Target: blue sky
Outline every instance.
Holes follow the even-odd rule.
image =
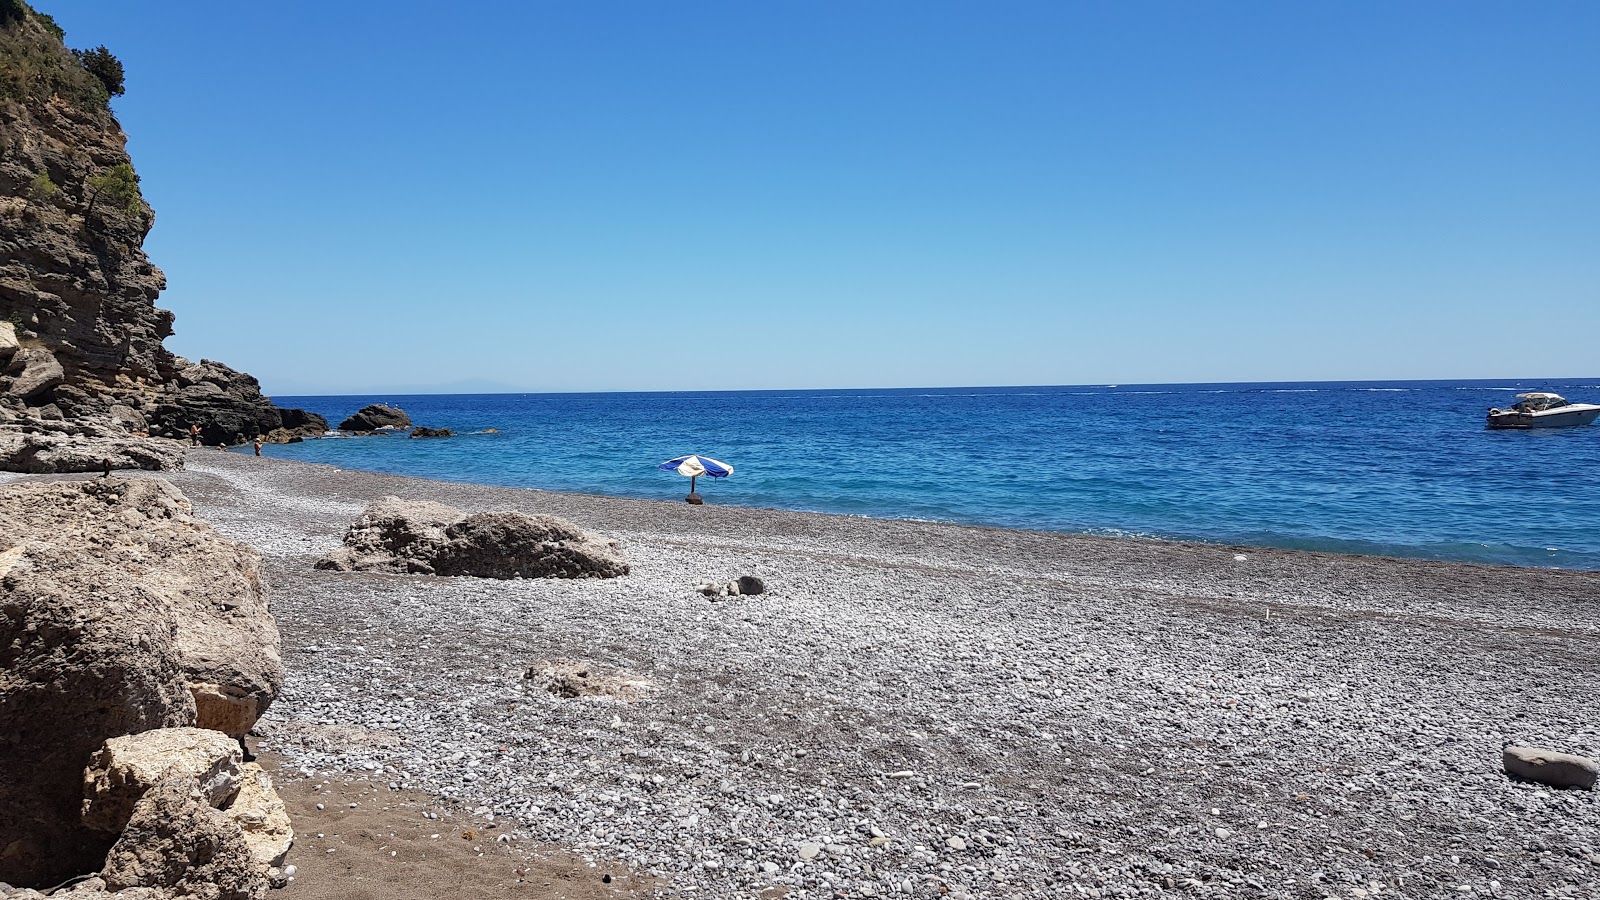
[[[126,63],[128,94],[114,102],[158,222],[146,248],[170,279],[161,303],[178,314],[173,350],[246,369],[277,394],[447,389],[651,390],[1595,375],[1600,282],[1600,3],[800,2],[273,2],[38,0],[78,47],[106,44]]]

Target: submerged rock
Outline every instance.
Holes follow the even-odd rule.
[[[401,409],[383,404],[374,404],[364,407],[340,423],[339,430],[356,432],[374,431],[385,428],[393,429],[410,427],[412,423],[408,415]]]
[[[498,578],[607,578],[626,574],[630,570],[617,543],[584,531],[569,521],[552,516],[502,512],[468,514],[448,506],[428,501],[406,501],[391,497],[372,504],[348,530],[343,546],[318,561],[317,568],[344,571],[375,571]]]

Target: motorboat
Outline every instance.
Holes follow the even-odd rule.
[[[1533,392],[1516,395],[1517,402],[1508,409],[1490,408],[1487,417],[1487,427],[1491,429],[1521,429],[1582,426],[1590,424],[1600,417],[1600,405],[1569,402],[1558,394],[1546,392]]]

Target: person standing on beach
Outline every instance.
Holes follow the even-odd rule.
[[[200,426],[196,423],[190,423],[189,430],[192,446],[201,446]]]

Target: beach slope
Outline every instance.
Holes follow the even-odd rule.
[[[283,640],[289,681],[261,727],[264,743],[307,771],[354,774],[447,797],[504,832],[663,874],[667,889],[714,897],[933,896],[1015,897],[1196,895],[1266,897],[1501,895],[1507,897],[1598,896],[1600,796],[1509,781],[1500,769],[1501,746],[1515,741],[1593,755],[1600,751],[1593,701],[1600,661],[1600,574],[1087,537],[570,495],[419,480],[200,450],[173,479],[217,529],[262,550]],[[615,579],[506,581],[318,571],[312,567],[368,502],[390,495],[482,510],[556,514],[622,542],[632,572]],[[749,574],[765,580],[767,594],[711,602],[694,585]],[[578,672],[594,689],[569,697]]]

